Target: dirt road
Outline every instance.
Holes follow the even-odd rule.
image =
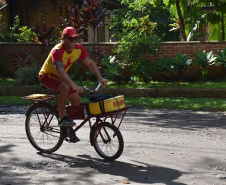
[[[140,108],[134,108],[129,111],[120,129],[124,138],[125,146],[122,156],[114,162],[105,161],[100,157],[90,145],[88,127],[83,128],[76,133],[82,141],[75,144],[65,142],[59,150],[53,154],[42,154],[37,152],[31,145],[27,139],[24,127],[25,118],[24,113],[27,107],[8,107],[0,106],[0,184],[8,184],[12,185],[17,184],[44,184],[48,185],[61,184],[95,185],[104,184],[112,185],[129,184],[156,184],[179,185],[219,185],[226,184],[226,116],[224,112],[205,112],[199,111],[159,109],[154,109],[149,112]]]

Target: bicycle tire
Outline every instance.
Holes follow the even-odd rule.
[[[54,110],[52,110],[52,106],[48,104],[42,103],[38,103],[32,106],[31,106],[26,115],[25,127],[27,136],[28,139],[34,148],[43,153],[50,153],[54,152],[60,148],[64,140],[64,137],[61,131],[60,127],[58,127],[58,120],[59,116],[57,112]],[[45,124],[44,126],[40,127],[40,122],[43,123],[45,118],[43,117],[47,115],[47,112],[50,116],[48,118],[48,122],[50,121],[49,125]],[[38,117],[37,115],[38,112]]]
[[[121,133],[117,127],[112,124],[105,122],[102,128],[102,123],[98,124],[98,125],[94,130],[92,133],[93,135],[94,141],[93,143],[95,151],[103,158],[106,160],[113,161],[121,156],[122,153],[124,148],[124,142]],[[101,134],[100,134],[99,133],[98,127],[99,129],[101,128],[100,133],[101,131]],[[103,140],[101,136],[102,135],[104,138],[104,142]],[[108,137],[107,135],[108,133]]]

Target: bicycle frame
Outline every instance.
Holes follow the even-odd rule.
[[[102,128],[104,123],[106,122],[107,118],[110,118],[113,125],[116,123],[116,119],[118,118],[119,113],[123,113],[123,114],[119,123],[117,127],[119,129],[120,126],[122,122],[127,111],[128,110],[132,108],[130,107],[126,107],[126,108],[116,111],[112,112],[95,115],[91,115],[88,113],[86,118],[77,126],[73,129],[74,131],[75,132],[79,130],[82,126],[86,124],[86,122],[89,122],[89,126],[91,131],[90,133],[90,137],[91,145],[95,142],[98,135],[94,138],[93,132],[95,128],[97,128],[99,132],[98,132],[103,140],[104,142],[104,138],[101,132],[100,132]],[[57,112],[58,114],[57,100],[56,96],[52,95],[46,95],[48,96],[44,99],[33,99],[25,97],[22,98],[27,99],[28,99],[32,101],[33,103],[31,107],[27,110],[28,113],[32,106],[33,107],[35,108],[35,111],[37,115],[40,126],[40,129],[41,127],[42,131],[45,131],[45,126],[48,126],[51,122],[53,117],[48,121],[50,115],[53,110]],[[39,116],[39,114],[36,108],[36,105],[40,103],[44,105],[45,110],[42,111],[44,111],[45,119],[43,123],[41,123]],[[49,114],[46,114],[46,106],[50,106],[51,108]],[[50,131],[55,132],[59,133],[61,132],[60,129],[55,129]],[[91,118],[95,118],[96,119],[94,123],[92,125],[91,120]],[[81,107],[83,110],[84,108],[84,104],[83,106],[78,106],[78,108]],[[108,134],[104,128],[104,130],[105,132],[108,137],[109,138]],[[52,103],[53,100],[57,101],[54,103]],[[98,123],[102,123],[102,124],[98,126]],[[49,130],[47,129],[46,129],[47,132]]]

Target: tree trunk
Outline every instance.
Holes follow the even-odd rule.
[[[181,15],[180,3],[179,5],[179,0],[175,0],[176,7],[179,20],[179,25],[181,33],[181,39],[182,41],[186,41],[188,39],[186,37],[185,26],[182,14]]]
[[[222,39],[224,42],[225,38],[225,33],[224,20],[224,13],[222,11],[222,18],[221,22],[222,26]]]

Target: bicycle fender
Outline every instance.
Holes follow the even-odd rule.
[[[94,138],[94,132],[97,126],[98,125],[93,125],[90,132],[90,140],[91,146],[94,146],[94,141],[93,136]]]
[[[27,110],[25,114],[26,117],[27,115],[31,110],[32,109],[34,109],[32,108],[39,104],[41,103],[39,102],[35,103],[33,103]]]

